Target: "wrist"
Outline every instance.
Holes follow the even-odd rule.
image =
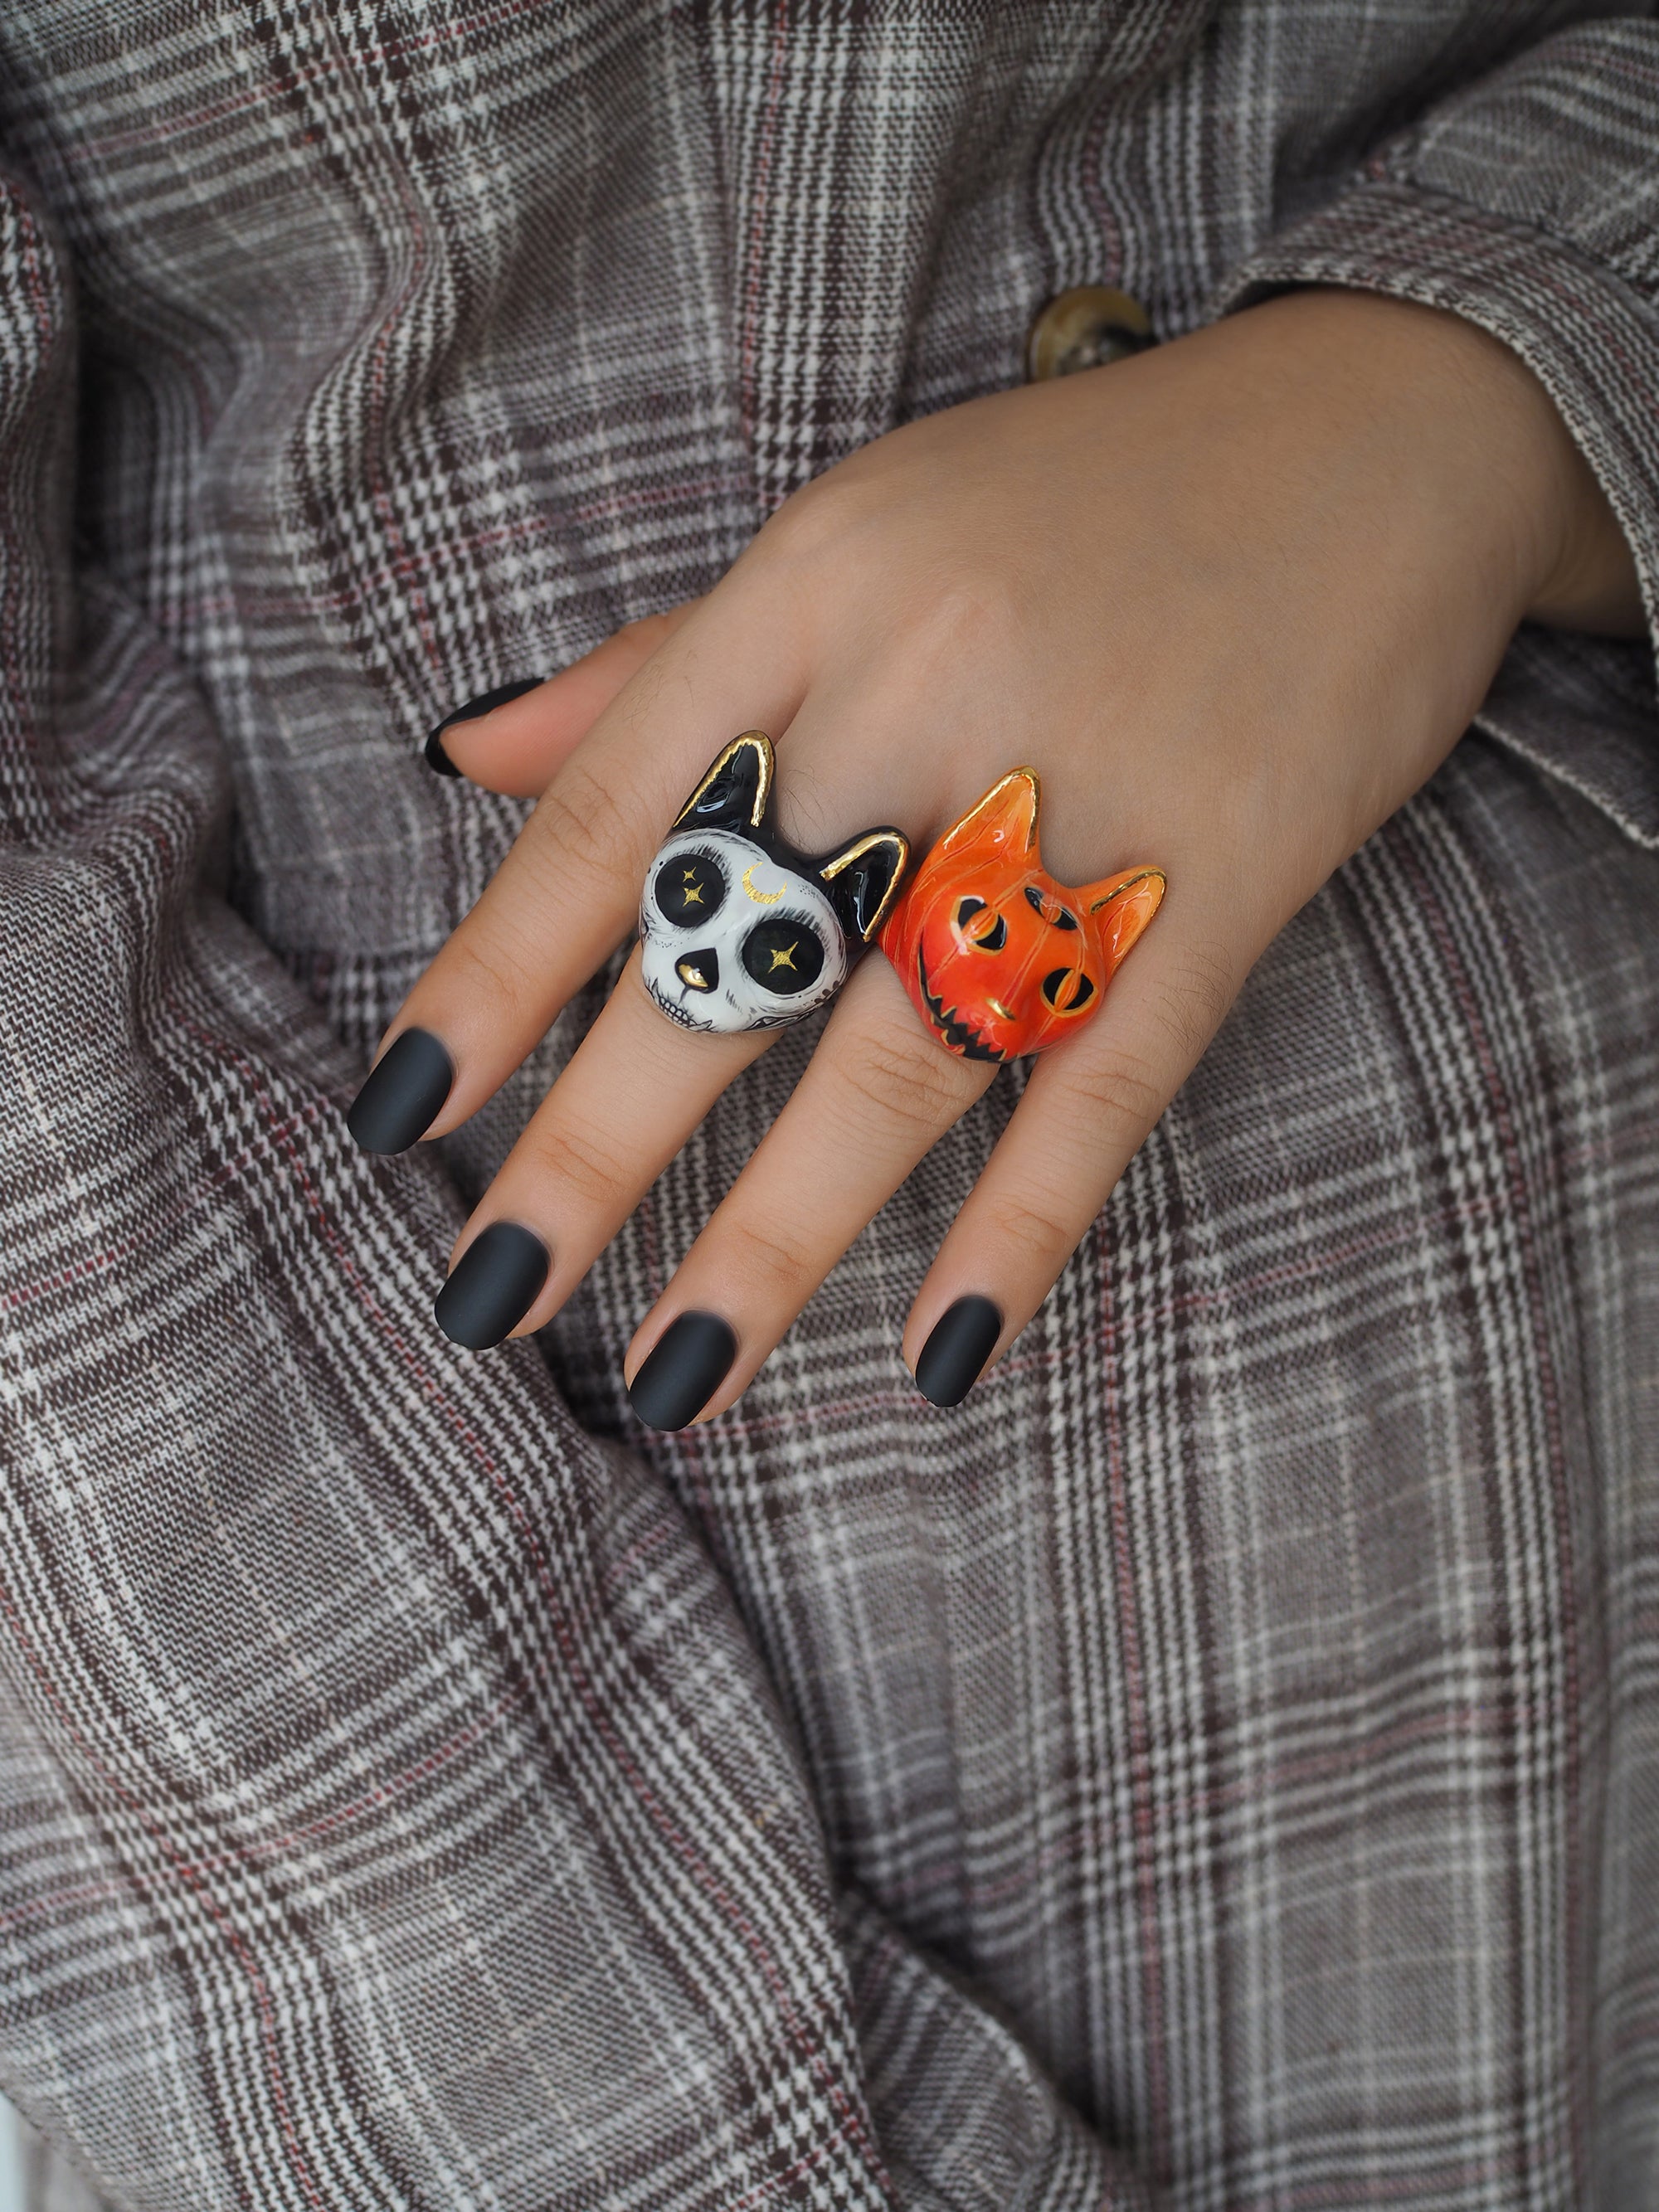
[[[1570,487],[1555,563],[1540,578],[1528,610],[1528,618],[1546,625],[1620,637],[1640,637],[1648,627],[1635,561],[1630,546],[1598,482],[1577,446],[1572,446],[1576,482]]]
[[[1646,623],[1633,556],[1605,495],[1547,389],[1515,350],[1480,326],[1449,311],[1367,293],[1311,288],[1306,295],[1346,303],[1351,343],[1387,345],[1415,404],[1442,408],[1454,426],[1465,470],[1446,479],[1459,497],[1487,499],[1515,580],[1515,619],[1611,635],[1640,636]],[[1352,311],[1362,302],[1369,330]]]

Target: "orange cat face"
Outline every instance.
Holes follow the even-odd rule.
[[[1063,1040],[1097,1011],[1110,977],[1156,911],[1165,886],[1162,870],[1143,867],[1075,890],[1059,884],[1042,867],[1037,845],[1038,782],[1034,771],[1022,768],[1006,776],[933,847],[885,922],[879,941],[933,1033],[964,1057],[1000,1061],[1034,1052]]]

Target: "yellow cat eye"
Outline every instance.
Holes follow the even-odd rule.
[[[1095,997],[1095,985],[1086,973],[1079,969],[1056,969],[1045,975],[1042,987],[1042,996],[1047,1003],[1056,1013],[1065,1016],[1079,1015],[1090,1006]]]
[[[982,899],[972,895],[959,899],[955,914],[956,927],[969,945],[975,949],[993,953],[1000,951],[1006,943],[1006,921]]]

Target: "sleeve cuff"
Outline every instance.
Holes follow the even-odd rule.
[[[1654,647],[1659,638],[1659,311],[1610,271],[1552,234],[1496,216],[1474,205],[1388,178],[1364,182],[1268,240],[1234,270],[1212,307],[1215,314],[1231,313],[1290,287],[1318,284],[1364,289],[1446,310],[1473,322],[1513,349],[1544,385],[1597,478],[1634,553],[1650,630],[1647,641],[1627,642],[1522,626],[1475,722],[1598,806],[1641,844],[1659,849],[1659,696],[1656,692]]]

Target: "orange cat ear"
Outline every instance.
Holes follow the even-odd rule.
[[[1035,847],[1040,793],[1036,771],[1024,766],[1006,775],[947,833],[941,846],[953,855],[972,848],[988,848],[1000,854],[1026,854]]]
[[[1165,872],[1155,867],[1141,867],[1088,886],[1079,896],[1098,933],[1109,976],[1128,952],[1157,912],[1166,888]]]

